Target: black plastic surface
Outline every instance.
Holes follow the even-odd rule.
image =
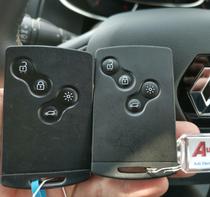
[[[173,166],[177,165],[175,130],[175,112],[174,93],[172,51],[168,48],[144,46],[131,46],[129,47],[117,47],[101,49],[96,54],[96,67],[95,88],[93,118],[93,142],[92,171],[96,174],[110,177],[130,179],[147,178],[165,176],[172,173],[165,174],[161,173],[154,175],[144,173],[120,173],[117,168],[126,167],[148,167],[157,168]],[[127,88],[122,88],[118,86],[113,78],[118,77],[118,72],[112,76],[106,75],[102,70],[103,60],[109,57],[113,57],[118,61],[121,68],[132,75],[134,79],[132,85]],[[160,92],[154,99],[145,99],[140,90],[143,83],[148,80],[154,80],[159,84]],[[135,94],[144,104],[142,110],[138,113],[131,113],[126,108],[127,99]]]
[[[30,187],[30,180],[47,177],[56,177],[64,176],[66,179],[62,185],[72,184],[86,179],[90,176],[91,148],[91,124],[93,76],[93,63],[91,55],[83,52],[47,47],[31,47],[12,47],[7,50],[6,71],[5,78],[3,124],[3,151],[2,184],[7,186],[14,187],[26,188]],[[13,75],[11,68],[12,64],[17,57],[25,57],[30,59],[37,72],[46,75],[52,82],[52,86],[49,94],[41,98],[31,94],[26,83]],[[54,124],[45,124],[39,117],[38,112],[41,106],[56,98],[60,91],[64,86],[70,86],[77,90],[78,94],[78,100],[76,104],[66,109],[59,121]],[[57,104],[62,107],[62,102]]]

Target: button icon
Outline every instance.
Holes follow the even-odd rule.
[[[49,106],[45,106],[40,109],[39,114],[42,120],[47,123],[53,123],[57,121],[58,121],[58,120],[60,117],[58,109],[54,106],[50,106],[52,105]]]
[[[51,84],[49,80],[41,79],[39,79],[34,82],[32,88],[31,86],[31,90],[33,91],[33,93],[39,96],[43,96],[48,93],[51,87]]]
[[[141,102],[137,99],[132,99],[128,101],[127,106],[128,110],[133,113],[140,112],[141,108]]]
[[[131,85],[132,81],[132,79],[130,75],[124,75],[120,76],[120,77],[118,81],[118,85],[122,88],[126,88]]]
[[[113,75],[114,74],[118,71],[119,67],[119,63],[113,58],[107,58],[109,59],[105,59],[102,64],[102,70],[105,74],[109,75]]]
[[[58,97],[61,103],[67,107],[74,105],[78,100],[78,94],[76,90],[70,87],[66,87],[64,88],[60,91],[60,92]]]
[[[42,80],[38,80],[36,84],[36,90],[40,91],[44,91],[46,88],[46,83],[47,85],[46,81]]]
[[[129,84],[129,77],[127,76],[123,76],[121,79],[121,84],[126,86],[127,85]]]
[[[106,65],[106,69],[109,71],[113,71],[114,67],[113,63],[114,65],[114,63],[112,59],[110,59],[110,60]]]
[[[157,84],[153,81],[148,81],[144,83],[141,90],[144,97],[148,98],[149,99],[155,98],[159,93],[159,88]]]
[[[65,92],[64,93],[64,97],[63,95],[64,100],[69,102],[72,101],[73,101],[74,97],[74,95],[72,91],[71,92],[69,91]]]
[[[26,74],[28,70],[28,66],[27,68],[28,64],[25,60],[23,60],[20,65],[19,67],[19,71],[22,75],[22,73]]]
[[[45,116],[57,116],[58,115],[58,111],[56,109],[54,110],[50,110],[44,113]]]
[[[27,59],[19,59],[17,60],[16,60],[12,66],[12,70],[13,72],[16,76],[24,79],[26,77],[30,74],[32,74],[34,70],[32,63]]]

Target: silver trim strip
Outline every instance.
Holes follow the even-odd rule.
[[[95,14],[91,13],[80,8],[74,5],[67,0],[59,0],[60,3],[68,9],[69,9],[79,14],[87,17],[90,18],[98,20],[103,21],[107,19],[107,17],[102,16]],[[135,3],[131,11],[136,11],[138,8],[139,4],[137,3]]]
[[[90,18],[102,21],[106,20],[106,17],[94,14],[87,11],[81,9],[77,7],[68,1],[66,0],[59,0],[60,3],[67,8],[79,14],[87,17]]]
[[[198,0],[198,1],[191,3],[179,3],[181,4],[177,3],[176,4],[174,3],[175,4],[171,3],[164,3],[148,2],[140,2],[142,1],[138,2],[141,4],[155,6],[159,6],[173,8],[173,7],[178,8],[176,7],[185,8],[189,8],[196,7],[201,5],[206,1],[204,0]]]
[[[79,8],[71,3],[67,0],[58,0],[62,5],[71,10],[79,14],[87,17],[90,18],[102,21],[106,20],[106,17],[95,14],[92,13]],[[198,0],[198,1],[191,3],[178,4],[168,3],[162,3],[150,2],[152,3],[146,2],[139,2],[139,4],[149,5],[154,6],[171,7],[189,8],[196,7],[201,5],[206,1],[204,0]],[[138,3],[135,3],[133,8],[132,11],[133,11],[137,10],[138,6]]]

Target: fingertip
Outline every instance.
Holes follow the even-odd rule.
[[[161,196],[165,193],[167,192],[169,185],[167,177],[151,179],[143,180],[123,180],[100,177],[94,176],[89,180],[78,185],[78,186],[74,192],[75,196],[82,196],[82,194],[87,194],[87,193],[91,196],[99,196],[103,197],[114,196],[125,196],[140,197],[138,196],[145,197],[157,197]]]
[[[134,182],[126,183],[130,185],[130,187],[124,187],[127,188],[127,191],[124,193],[131,194],[134,196],[149,197],[157,197],[161,196],[167,192],[169,185],[168,180],[165,176],[164,178],[159,178],[147,180],[142,180]]]
[[[164,178],[160,178],[156,180],[158,182],[154,183],[155,187],[153,191],[153,194],[151,195],[152,197],[155,196],[159,196],[157,197],[161,196],[167,192],[169,187],[169,183],[167,178],[165,176]]]
[[[190,122],[184,121],[177,121],[176,124],[176,136],[178,139],[181,135],[186,134],[196,134],[200,133],[200,129],[194,124]]]
[[[3,99],[4,89],[0,88],[0,98],[2,102]]]
[[[4,91],[4,89],[2,88],[0,88],[0,96],[2,96]]]
[[[165,186],[160,190],[160,196],[161,196],[167,192],[169,188],[169,183],[168,178],[164,178],[162,181],[164,182],[161,184]]]
[[[196,174],[192,173],[187,174],[183,171],[181,170],[175,173],[175,174],[170,177],[171,178],[188,178],[193,176]]]

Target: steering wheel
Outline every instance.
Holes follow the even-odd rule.
[[[210,125],[210,115],[203,115],[198,113],[195,103],[192,103],[193,96],[192,95],[193,90],[192,88],[198,78],[201,77],[200,70],[196,74],[190,72],[190,71],[196,63],[202,64],[202,68],[210,66],[208,55],[210,52],[210,32],[209,23],[210,15],[209,11],[201,9],[155,9],[137,12],[133,12],[121,14],[112,17],[99,26],[90,40],[87,47],[87,52],[94,54],[97,49],[111,46],[130,45],[148,45],[168,47],[172,49],[174,57],[174,73],[176,93],[176,104],[177,120],[189,120],[198,124],[202,132],[203,131],[209,131]],[[27,2],[27,0],[6,0],[0,0],[0,13],[2,13],[0,19],[0,70],[1,75],[0,82],[2,88],[3,86],[3,72],[5,56],[5,50],[7,46],[16,44],[17,38],[17,30]],[[182,183],[209,183],[210,179],[210,176],[206,175],[200,175],[190,179],[182,180]],[[194,77],[190,84],[184,82],[188,77]],[[180,180],[171,181],[175,183],[178,181],[180,185]]]

